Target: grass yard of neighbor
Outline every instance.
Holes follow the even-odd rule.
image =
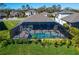
[[[3,22],[6,26],[8,29],[9,30],[10,30],[15,27],[16,27],[16,25],[22,20],[4,20]]]

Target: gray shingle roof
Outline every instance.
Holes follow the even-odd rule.
[[[25,22],[51,22],[53,21],[46,16],[41,14],[37,14],[35,15],[29,16],[28,18],[23,21]]]
[[[19,23],[18,22],[17,26],[23,23],[24,22],[53,22],[53,20],[52,20],[46,16],[42,14],[38,14],[30,16],[23,20]]]
[[[67,22],[73,23],[74,22],[79,22],[79,13],[74,13],[76,14],[73,14],[69,16],[63,18],[60,20],[63,20]]]

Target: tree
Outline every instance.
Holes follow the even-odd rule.
[[[75,35],[72,39],[72,45],[76,47],[79,47],[79,35]]]
[[[53,12],[53,8],[52,7],[48,7],[47,9],[46,7],[46,12],[51,13]]]
[[[51,7],[53,8],[53,12],[57,11],[56,10],[56,7],[58,6],[54,5]]]
[[[45,5],[37,9],[37,12],[40,13],[46,11],[46,6]]]
[[[22,5],[22,9],[25,10],[26,9],[25,5]]]
[[[27,10],[31,9],[30,5],[27,4],[26,7]]]
[[[69,32],[73,37],[77,35],[79,35],[79,29],[75,28],[76,27],[71,27],[67,24],[65,22],[64,26]]]
[[[53,10],[53,12],[61,11],[61,5],[57,4],[59,5],[54,5],[52,6]]]
[[[61,11],[61,5],[57,5],[57,11]]]

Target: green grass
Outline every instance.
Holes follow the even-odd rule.
[[[5,25],[8,29],[9,30],[15,27],[16,27],[16,25],[21,21],[19,20],[5,20],[3,21]]]
[[[0,39],[9,39],[10,38],[10,34],[9,30],[2,30],[4,31],[0,31]]]
[[[10,38],[10,30],[15,27],[16,27],[16,25],[22,20],[6,20],[2,21],[8,30],[1,30],[0,33],[0,37],[2,37],[4,39]]]
[[[77,52],[76,49],[72,47],[68,48],[67,48],[64,46],[56,48],[52,46],[48,47],[43,47],[39,44],[35,45],[37,44],[14,44],[16,45],[12,44],[10,45],[6,46],[8,47],[0,48],[0,54],[3,55],[72,55],[79,54],[78,50]]]

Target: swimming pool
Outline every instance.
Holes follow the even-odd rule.
[[[36,38],[40,39],[45,38],[63,38],[65,37],[61,34],[59,34],[54,32],[52,33],[36,33],[32,35],[32,38]]]

